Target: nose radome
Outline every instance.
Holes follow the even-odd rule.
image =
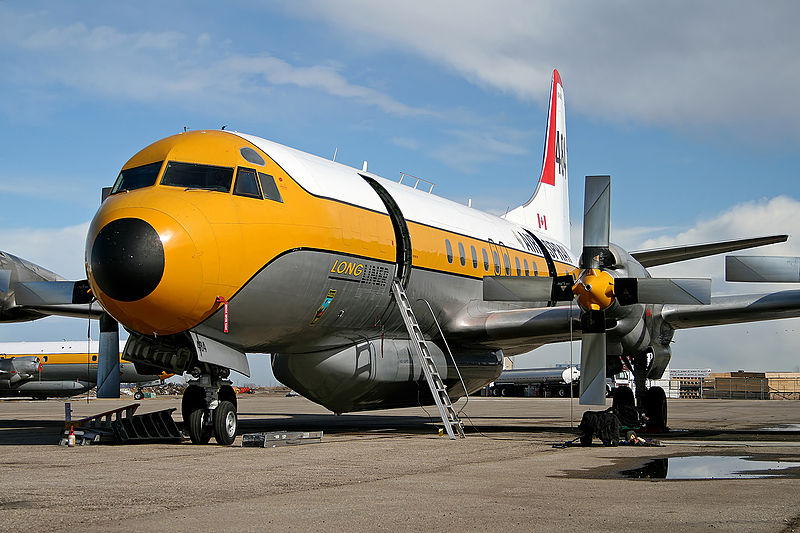
[[[90,262],[92,275],[99,288],[108,296],[118,301],[129,302],[139,300],[149,295],[159,284],[164,273],[165,262],[164,249],[158,233],[148,222],[137,218],[120,218],[109,223],[99,231],[92,246]]]

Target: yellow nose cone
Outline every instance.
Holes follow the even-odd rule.
[[[614,296],[614,279],[609,273],[596,269],[591,269],[584,272],[582,276],[573,287],[573,292],[576,296],[579,304],[583,309],[590,310],[603,310],[607,308],[612,304]]]

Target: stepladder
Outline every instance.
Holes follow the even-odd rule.
[[[461,438],[465,437],[462,423],[451,401],[444,383],[434,361],[406,293],[400,280],[395,278],[392,283],[392,291],[407,330],[412,351],[416,356],[421,365],[427,383],[442,420],[443,425],[450,439]]]

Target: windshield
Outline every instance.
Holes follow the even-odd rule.
[[[128,169],[122,170],[119,175],[110,194],[142,188],[154,185],[163,161],[153,163]]]
[[[180,187],[188,189],[201,189],[224,192],[230,192],[234,168],[169,161],[164,172],[161,185]]]

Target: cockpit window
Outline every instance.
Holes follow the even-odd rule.
[[[164,161],[160,161],[154,163],[127,169],[121,171],[112,189],[111,194],[119,192],[133,190],[154,185],[162,165]]]
[[[261,194],[259,189],[255,170],[244,168],[238,168],[236,182],[234,188],[234,195],[243,196],[253,198],[261,199]]]
[[[233,168],[198,164],[169,161],[167,165],[161,180],[161,185],[180,187],[188,189],[200,189],[224,192],[230,192],[233,176]]]
[[[278,189],[272,176],[264,173],[258,173],[259,179],[264,196],[264,198],[278,202],[282,202],[282,198]]]

